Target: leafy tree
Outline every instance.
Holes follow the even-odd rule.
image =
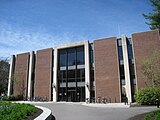
[[[145,23],[147,24],[151,27],[149,28],[153,30],[154,29],[159,29],[160,31],[160,0],[150,0],[150,3],[151,1],[153,8],[154,6],[153,13],[144,14],[142,15],[146,18],[144,19],[148,19],[150,21]]]
[[[8,59],[2,59],[1,57],[0,62],[0,96],[3,92],[3,94],[6,94],[7,90],[8,83],[7,85],[8,82],[9,70],[9,64]]]
[[[142,61],[142,69],[144,74],[148,79],[149,80],[151,81],[153,86],[160,86],[160,49],[156,49],[153,53],[150,58],[146,58],[146,59]]]

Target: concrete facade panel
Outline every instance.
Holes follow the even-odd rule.
[[[36,98],[41,97],[43,99],[47,100],[51,100],[51,89],[52,73],[52,48],[48,48],[50,49],[46,49],[37,51],[36,56],[35,73],[35,88],[34,95]]]
[[[27,83],[28,77],[29,61],[29,53],[24,53],[22,54],[18,54],[16,57],[15,72],[14,78],[14,82],[13,89],[14,87],[13,94],[16,95],[24,95],[25,99],[27,96]]]
[[[144,59],[151,57],[153,51],[159,47],[160,45],[160,38],[159,31],[157,30],[153,30],[155,31],[150,31],[139,33],[132,34],[133,49],[135,60],[136,74],[137,84],[137,88],[139,89],[143,87],[150,86],[151,84],[144,75],[142,69],[142,64],[141,64]]]
[[[111,102],[120,102],[120,88],[119,71],[118,57],[117,48],[117,39],[114,37],[110,38],[109,38],[97,40],[94,41],[94,49],[95,73],[96,94],[96,99],[98,99],[98,97],[103,97],[110,98]]]

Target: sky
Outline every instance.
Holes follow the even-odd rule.
[[[0,57],[9,57],[14,54],[33,51],[41,49],[49,48],[64,44],[68,44],[73,42],[77,42],[85,40],[89,40],[91,42],[94,40],[102,38],[112,37],[114,36],[118,38],[123,34],[126,34],[129,38],[132,33],[145,31],[150,30],[148,26],[144,23],[148,21],[142,16],[142,12],[146,14],[153,11],[151,10],[153,9],[149,0],[0,0]]]

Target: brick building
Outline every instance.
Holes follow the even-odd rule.
[[[154,30],[150,31],[138,33],[134,33],[131,38],[128,38],[124,35],[120,38],[113,37],[95,40],[91,43],[88,41],[84,41],[55,47],[31,52],[14,55],[12,56],[10,64],[10,68],[8,90],[8,96],[12,95],[18,95],[23,94],[27,100],[35,100],[40,98],[49,101],[55,101],[53,102],[62,101],[83,102],[87,99],[92,100],[105,97],[110,102],[123,102],[125,97],[128,97],[128,102],[134,102],[133,96],[136,90],[146,86],[150,85],[142,73],[141,66],[141,61],[146,58],[151,56],[153,51],[160,46],[160,34],[159,30]]]

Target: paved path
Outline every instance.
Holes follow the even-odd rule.
[[[41,106],[47,107],[47,108],[51,109],[53,116],[55,116],[56,120],[126,120],[131,117],[135,116],[135,115],[147,112],[158,109],[155,107],[142,107],[118,108],[114,108],[100,107],[86,106],[81,104],[83,103],[32,103]]]

